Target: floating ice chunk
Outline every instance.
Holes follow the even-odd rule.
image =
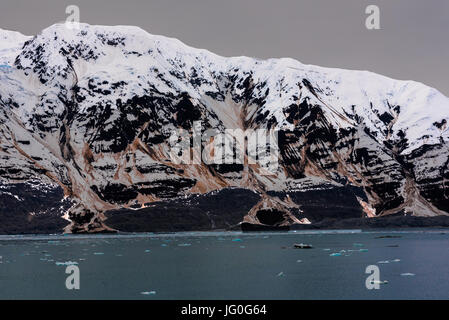
[[[65,262],[56,262],[54,263],[58,266],[65,266],[74,265],[78,265],[78,262],[71,261],[67,261]]]
[[[388,281],[386,280],[373,280],[372,279],[371,284],[388,284]]]
[[[243,241],[241,239],[237,238],[232,240],[234,242],[238,242]]]
[[[164,243],[160,245],[163,247],[167,247],[168,245]]]
[[[300,263],[302,262],[302,260],[298,260],[295,262]]]
[[[191,246],[191,244],[187,243],[180,243],[182,244],[178,244],[178,246],[183,247]]]
[[[353,246],[360,247],[365,246],[363,244],[359,243],[353,243]]]
[[[143,295],[155,295],[156,293],[156,291],[145,291],[140,293]]]
[[[330,256],[341,256],[341,253],[331,253]]]
[[[92,254],[97,255],[104,255],[104,253],[102,252],[95,252]]]
[[[360,249],[359,252],[366,252],[369,250],[367,249]]]
[[[285,275],[284,274],[283,272],[279,272],[281,273],[277,274],[277,277],[281,277]]]
[[[152,251],[148,249],[147,249],[146,248],[145,253],[148,253]]]
[[[332,249],[328,248],[324,248],[326,249],[323,249],[323,251],[330,251]]]
[[[400,262],[402,260],[398,259],[394,259],[394,260],[391,261],[393,262]]]
[[[415,274],[411,273],[402,273],[399,275],[404,276],[415,276]]]
[[[387,264],[391,262],[387,260],[383,261],[379,261],[376,263],[381,264]]]

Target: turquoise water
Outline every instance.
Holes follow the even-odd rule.
[[[345,231],[269,233],[244,233],[233,232],[119,235],[59,236],[0,236],[0,299],[255,299],[449,299],[449,234],[446,230],[428,230],[363,232],[359,231]],[[382,284],[378,290],[368,290],[364,284],[368,275],[364,272],[368,265],[377,265],[380,270],[380,280],[387,280],[389,284]],[[67,264],[76,264],[80,272],[80,290],[67,290],[65,283],[69,275],[65,273]],[[305,243],[313,245],[314,249],[293,249],[294,243]]]

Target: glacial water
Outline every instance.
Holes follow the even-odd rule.
[[[0,299],[251,299],[449,299],[449,231],[428,229],[405,231],[317,231],[278,233],[254,233],[222,232],[163,234],[64,236],[0,236]],[[378,289],[367,290],[365,282],[368,275],[364,272],[369,265],[379,266],[381,281],[389,281]],[[78,266],[80,274],[80,290],[70,290],[66,289],[66,267],[71,264]],[[312,244],[312,249],[293,249],[295,243]]]

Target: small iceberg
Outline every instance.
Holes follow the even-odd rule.
[[[140,293],[143,295],[155,295],[156,293],[156,291],[145,291]]]
[[[182,244],[178,244],[178,246],[183,247],[187,247],[192,245],[188,243],[180,243]]]
[[[330,256],[334,257],[335,256],[341,256],[341,253],[331,253]]]
[[[104,253],[102,252],[95,252],[92,254],[97,255],[104,255]]]
[[[238,242],[243,241],[241,239],[237,238],[232,240],[234,242]]]
[[[387,264],[391,262],[387,260],[383,261],[379,261],[376,263],[381,264]]]
[[[284,274],[283,272],[279,272],[281,273],[277,274],[277,277],[281,277],[285,275]]]
[[[78,265],[78,262],[70,261],[66,261],[68,262],[56,262],[54,263],[58,266],[65,266],[74,265]]]
[[[399,275],[404,276],[415,276],[415,274],[411,273],[402,273]]]
[[[145,253],[148,253],[152,251],[148,249],[147,249],[146,248]]]

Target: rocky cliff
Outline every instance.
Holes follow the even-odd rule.
[[[231,227],[242,222],[267,226],[281,226],[321,221],[325,218],[364,217],[374,218],[397,213],[418,216],[449,215],[449,99],[434,89],[413,81],[399,81],[369,72],[331,69],[303,64],[293,59],[259,60],[247,57],[225,58],[204,50],[189,47],[175,39],[152,35],[136,27],[120,26],[110,27],[81,24],[80,29],[71,30],[62,25],[53,25],[32,38],[11,31],[0,30],[0,221],[17,228],[4,228],[1,232],[21,232],[19,224],[33,224],[33,230],[64,230],[68,232],[94,232],[119,230],[136,231],[155,230],[182,230],[175,227],[188,216],[188,229],[207,229]],[[193,134],[198,123],[202,132],[209,130],[239,129],[243,131],[262,129],[276,131],[278,152],[276,169],[267,173],[263,164],[233,163],[208,164],[203,161],[187,164],[173,161],[172,133],[181,130]],[[236,206],[223,209],[223,201],[235,202]],[[164,215],[170,203],[178,209]],[[201,140],[202,148],[207,147],[208,140]],[[133,224],[133,217],[145,225]],[[209,203],[205,208],[194,201]]]

